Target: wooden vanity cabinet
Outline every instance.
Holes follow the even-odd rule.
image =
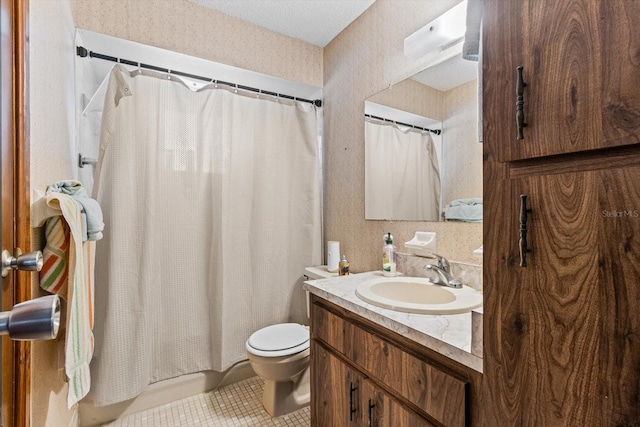
[[[387,426],[392,427],[413,426],[470,426],[477,415],[481,375],[474,371],[342,308],[314,296],[311,307],[311,387],[312,393],[311,408],[312,426]]]
[[[415,412],[396,400],[392,395],[381,389],[372,381],[368,379],[364,379],[362,385],[362,390],[363,408],[362,415],[364,419],[361,425],[381,427],[389,427],[406,426],[410,427],[427,426],[436,426],[429,422]]]
[[[312,358],[312,369],[315,373],[313,383],[313,401],[312,405],[313,419],[312,426],[375,426],[379,427],[424,426],[435,426],[400,403],[357,370],[353,368],[323,346],[315,342],[311,346]]]
[[[313,395],[312,410],[315,415],[312,425],[320,426],[362,425],[363,414],[365,405],[362,398],[364,390],[363,391],[364,376],[327,350],[323,346],[312,341],[311,350],[312,360],[311,364],[313,376],[312,397]]]

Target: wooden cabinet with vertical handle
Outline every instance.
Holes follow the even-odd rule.
[[[311,347],[312,365],[318,376],[313,385],[315,397],[313,410],[317,414],[313,425],[324,426],[357,426],[362,425],[363,415],[366,410],[363,406],[361,396],[364,377],[318,344],[312,343]]]
[[[497,267],[488,275],[494,285],[485,290],[485,411],[490,425],[553,425],[637,425],[640,421],[639,379],[640,341],[636,338],[640,330],[640,290],[637,285],[640,274],[640,183],[640,157],[636,167],[525,176],[512,180],[504,187],[503,200],[512,200],[511,205],[502,207],[504,218],[490,228],[489,239],[499,236],[501,244],[485,246],[485,259]],[[528,226],[528,239],[531,249],[526,266],[518,264],[520,193],[526,193],[531,211]]]
[[[483,18],[484,252],[484,333],[483,420],[486,425],[557,426],[640,426],[640,286],[640,113],[640,2],[621,0],[602,1],[484,0]],[[517,140],[517,69],[523,65],[523,140]],[[505,93],[513,93],[515,103],[505,99]]]
[[[365,411],[363,414],[366,418],[361,425],[375,427],[396,427],[400,426],[415,427],[423,426],[427,427],[436,425],[429,422],[397,401],[386,392],[378,387],[370,379],[365,379],[362,384],[362,395]]]
[[[483,25],[485,40],[483,47],[483,62],[490,74],[489,91],[496,90],[502,95],[501,104],[485,104],[485,109],[492,109],[490,126],[497,126],[507,131],[500,139],[500,149],[496,154],[501,162],[638,144],[640,140],[640,56],[637,49],[640,44],[640,6],[637,2],[626,0],[595,1],[591,0],[558,1],[554,0],[489,0],[484,2]],[[517,107],[518,67],[522,67],[522,76],[527,85],[523,91],[523,103]],[[518,133],[516,119],[521,110],[523,114],[523,139],[517,139]]]
[[[313,426],[330,426],[341,427],[345,426],[410,427],[429,427],[434,425],[416,413],[399,402],[388,393],[337,357],[320,344],[312,343],[312,362],[317,373],[322,379],[315,382],[314,394],[313,421]]]

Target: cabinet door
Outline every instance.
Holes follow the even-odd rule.
[[[363,376],[345,364],[339,359],[313,340],[311,346],[311,411],[312,425],[320,427],[327,426],[341,427],[346,426],[358,426],[362,425],[364,409],[362,405],[362,386]]]
[[[499,188],[485,199],[485,208],[492,219],[485,223],[484,354],[483,403],[486,425],[553,426],[638,425],[640,415],[640,271],[640,166],[626,168],[532,176],[495,183]],[[527,194],[530,211],[527,221],[529,252],[526,267],[519,267],[518,240],[521,193]]]
[[[362,393],[364,413],[364,421],[363,425],[371,427],[408,427],[435,426],[391,397],[385,392],[377,387],[374,383],[367,379],[362,382]]]
[[[486,0],[484,4],[483,27],[483,65],[485,142],[500,144],[498,159],[502,161],[522,159],[635,144],[640,141],[640,63],[640,32],[636,30],[640,25],[640,3],[626,0],[608,0],[604,1],[582,0],[563,1],[551,0]],[[523,89],[524,139],[516,140],[516,87],[518,66],[523,66],[523,79],[527,86]]]

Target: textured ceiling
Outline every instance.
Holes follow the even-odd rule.
[[[281,34],[321,47],[326,45],[370,6],[376,1],[374,0],[188,0]]]

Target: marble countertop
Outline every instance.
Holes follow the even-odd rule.
[[[360,300],[355,293],[356,287],[364,281],[378,277],[382,277],[382,273],[377,271],[317,280],[304,281],[304,289],[315,295],[357,314],[388,329],[404,336],[430,349],[446,356],[481,373],[483,368],[482,357],[472,353],[472,312],[455,315],[431,315],[404,313],[378,307]]]

